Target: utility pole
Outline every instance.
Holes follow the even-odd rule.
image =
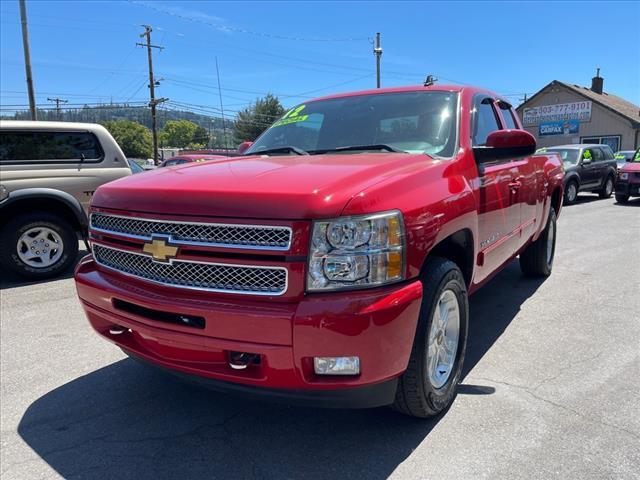
[[[217,80],[219,93],[219,97],[221,113],[223,126],[223,141],[225,149],[228,149],[227,141],[226,128],[226,124],[224,112],[223,105],[221,90],[220,76],[219,72],[217,56],[215,58],[216,68]]]
[[[26,76],[27,85],[31,118],[33,121],[37,120],[37,114],[33,84],[31,65],[29,41],[26,7],[25,0],[19,0],[22,31],[23,47],[24,53]]]
[[[152,28],[148,25],[143,25],[145,32],[139,35],[141,38],[146,37],[146,43],[136,43],[137,46],[147,47],[148,59],[149,83],[150,100],[149,104],[151,111],[153,150],[153,158],[155,166],[159,164],[157,131],[156,108],[157,104],[167,101],[169,99],[163,98],[155,100],[155,86],[160,84],[155,82],[153,71],[152,48],[156,48],[162,50],[164,47],[153,45],[151,43],[151,36]]]
[[[379,31],[376,35],[375,46],[373,52],[376,58],[376,68],[377,88],[381,88],[380,68],[380,64],[382,52],[380,35]]]
[[[61,120],[61,114],[60,103],[68,103],[68,100],[59,98],[49,98],[48,96],[47,101],[56,103],[56,116],[58,120]]]

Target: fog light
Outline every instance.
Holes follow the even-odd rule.
[[[360,372],[360,366],[359,357],[355,356],[349,357],[314,357],[314,370],[317,375],[358,375]]]

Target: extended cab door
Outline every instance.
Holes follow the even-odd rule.
[[[480,181],[477,195],[478,207],[478,221],[479,243],[478,270],[474,280],[479,283],[517,252],[519,241],[520,208],[517,200],[517,185],[519,174],[517,162],[507,160],[479,165]],[[472,147],[485,146],[488,135],[493,131],[500,130],[501,126],[497,111],[498,107],[494,99],[484,95],[477,95],[474,99],[471,122]]]
[[[538,207],[541,207],[541,201],[539,193],[538,180],[538,174],[535,161],[532,157],[528,157],[514,160],[513,164],[517,171],[517,175],[512,185],[512,201],[518,204],[520,213],[519,222],[518,226],[520,230],[519,236],[520,238],[518,247],[524,245],[534,233],[537,227],[536,222],[536,217],[538,213]],[[497,101],[502,120],[502,125],[504,129],[521,129],[520,124],[510,104],[503,101]]]

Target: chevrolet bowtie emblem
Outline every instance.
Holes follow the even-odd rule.
[[[153,238],[151,242],[144,245],[143,250],[146,253],[151,254],[154,260],[162,262],[166,262],[177,255],[178,248],[167,244],[167,240],[163,239],[157,239]]]

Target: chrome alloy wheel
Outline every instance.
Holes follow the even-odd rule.
[[[553,258],[554,254],[555,238],[555,222],[550,221],[548,226],[546,251],[546,255],[547,265],[551,265]]]
[[[434,311],[428,340],[427,361],[428,379],[435,389],[441,388],[448,380],[454,367],[459,340],[460,326],[460,309],[457,296],[452,290],[447,289],[443,291],[439,298]]]
[[[47,227],[35,227],[28,230],[22,234],[17,243],[17,253],[20,260],[27,265],[34,268],[44,268],[52,266],[59,260],[63,253],[64,249],[64,245],[61,236],[53,230]]]
[[[567,190],[567,199],[569,202],[573,202],[576,200],[577,196],[577,186],[573,182],[568,185]]]

